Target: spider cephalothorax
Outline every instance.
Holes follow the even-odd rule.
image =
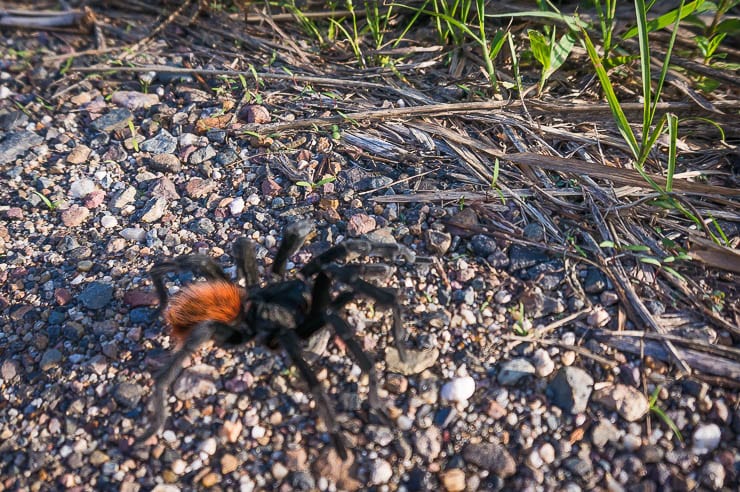
[[[219,265],[210,257],[202,255],[186,255],[155,265],[150,272],[165,318],[177,343],[177,349],[155,379],[152,397],[153,411],[148,429],[137,441],[146,441],[163,427],[167,415],[166,404],[167,392],[180,373],[186,359],[209,339],[219,346],[236,346],[254,340],[271,348],[283,347],[307,383],[338,453],[343,459],[347,456],[332,409],[317,378],[302,356],[302,343],[326,325],[334,329],[369,380],[369,403],[373,409],[381,410],[374,366],[353,336],[354,331],[339,314],[344,306],[359,296],[367,297],[393,311],[393,336],[400,355],[404,357],[404,332],[396,290],[370,284],[364,278],[387,276],[391,268],[384,264],[335,264],[341,260],[350,260],[359,256],[378,256],[392,261],[401,257],[412,263],[415,257],[412,251],[398,244],[375,243],[365,240],[346,240],[315,257],[300,270],[296,278],[260,285],[253,242],[241,237],[234,245],[234,254],[239,280],[244,279],[245,289],[229,280]],[[309,222],[297,222],[286,228],[271,270],[276,275],[283,275],[287,261],[302,245],[313,229]],[[206,280],[186,285],[169,299],[164,279],[168,273],[188,270]],[[342,286],[336,295],[332,295],[334,282]]]

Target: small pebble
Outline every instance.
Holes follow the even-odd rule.
[[[288,475],[289,471],[281,462],[276,462],[272,465],[271,472],[274,478],[279,481],[284,479]]]
[[[442,386],[440,393],[441,399],[454,402],[463,402],[468,400],[473,395],[476,386],[473,378],[469,376],[464,376],[453,379]]]
[[[443,486],[447,492],[462,492],[466,489],[465,475],[464,471],[458,468],[455,468],[444,471],[441,475],[441,479]]]
[[[541,348],[537,349],[533,355],[532,359],[535,369],[535,374],[539,377],[547,377],[554,371],[555,365],[547,350]]]
[[[213,436],[200,443],[199,451],[206,453],[208,455],[212,455],[216,453],[217,447],[217,441]]]
[[[100,220],[101,226],[107,229],[115,228],[118,224],[118,221],[115,216],[109,215],[104,215]]]
[[[545,442],[539,447],[538,453],[543,462],[548,465],[553,463],[555,459],[555,448],[549,442]]]
[[[257,439],[264,437],[266,433],[266,429],[264,427],[258,426],[254,426],[251,430],[251,434],[252,438]]]
[[[229,207],[230,211],[233,216],[237,216],[243,212],[245,208],[245,200],[241,197],[236,197],[230,202]]]
[[[714,423],[698,425],[693,434],[693,451],[698,454],[706,454],[716,450],[721,441],[722,435],[720,427]]]
[[[387,483],[391,479],[393,472],[391,465],[386,461],[381,459],[377,459],[372,463],[370,473],[370,480],[371,484],[376,485],[381,485]]]

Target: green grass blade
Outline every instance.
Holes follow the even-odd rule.
[[[655,94],[653,106],[651,108],[650,117],[651,121],[654,117],[665,80],[669,66],[669,63],[677,34],[680,21],[680,17],[677,17],[668,46],[664,60]],[[681,1],[680,9],[682,9],[685,0]]]
[[[672,191],[673,178],[675,173],[677,156],[676,146],[678,135],[678,116],[669,113],[667,116],[669,137],[669,144],[668,167],[666,181],[665,191],[669,193]]]
[[[596,72],[608,103],[616,122],[618,128],[633,154],[636,159],[640,153],[640,149],[633,131],[629,124],[627,119],[615,93],[601,59],[596,50],[588,34],[585,30],[581,30],[582,37],[582,41],[588,53]]]
[[[650,409],[660,417],[664,422],[671,430],[679,441],[679,442],[683,443],[684,441],[683,437],[679,429],[673,420],[660,408],[656,406],[651,406]]]
[[[486,14],[486,18],[492,19],[495,18],[516,18],[520,17],[531,18],[533,17],[559,21],[566,25],[571,30],[576,32],[582,29],[586,29],[590,27],[587,23],[576,16],[563,15],[562,13],[547,11],[525,11],[523,12],[511,12],[499,14]]]
[[[709,9],[709,3],[702,0],[696,0],[671,11],[645,24],[648,32],[653,32],[664,28],[696,12],[701,12]],[[630,39],[639,33],[639,26],[635,26],[626,31],[622,36],[622,39]]]
[[[647,21],[647,11],[644,0],[635,0],[635,6],[638,34],[638,41],[640,53],[640,59],[641,73],[643,88],[643,115],[642,132],[643,146],[640,153],[641,154],[645,151],[644,144],[645,139],[648,134],[651,123],[652,96],[650,56]]]

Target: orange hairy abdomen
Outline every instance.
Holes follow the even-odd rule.
[[[181,339],[185,338],[190,330],[199,322],[210,320],[228,324],[237,319],[240,315],[242,307],[242,291],[234,284],[224,281],[212,281],[189,284],[184,287],[170,299],[165,318],[172,329],[172,335],[176,338]]]

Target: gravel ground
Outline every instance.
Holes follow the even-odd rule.
[[[0,490],[243,490],[687,490],[738,490],[740,422],[737,393],[691,380],[676,381],[664,362],[627,355],[587,337],[587,329],[615,325],[619,307],[613,287],[595,268],[569,265],[539,249],[448,229],[444,221],[476,222],[474,209],[459,206],[375,204],[372,197],[407,191],[413,165],[366,167],[330,136],[306,131],[264,140],[217,130],[198,132],[197,121],[220,113],[224,103],[198,87],[194,79],[151,78],[145,94],[133,74],[130,83],[111,86],[99,78],[84,81],[47,105],[29,87],[50,77],[42,67],[19,70],[14,62],[0,62],[0,254],[0,364]],[[335,337],[313,340],[314,367],[329,394],[353,454],[347,463],[337,459],[307,389],[282,353],[248,345],[242,350],[202,349],[175,385],[166,428],[153,446],[132,447],[134,436],[143,430],[152,373],[163,363],[171,347],[165,326],[154,315],[155,298],[147,272],[158,260],[195,252],[211,255],[234,275],[229,250],[234,238],[245,235],[258,243],[261,269],[268,267],[285,226],[298,219],[313,219],[318,233],[292,261],[297,266],[348,236],[403,243],[428,261],[398,266],[388,283],[398,288],[412,351],[409,360],[401,362],[389,336],[389,316],[362,299],[348,306],[346,316],[378,368],[384,401],[394,422],[389,426],[367,410],[367,383]],[[301,186],[274,166],[274,152],[282,154],[296,170],[328,168],[337,180],[314,187]],[[505,335],[535,332],[548,335],[549,343],[523,343]],[[244,121],[270,117],[270,107],[245,106]],[[527,238],[537,242],[545,232],[533,223],[524,230]],[[667,309],[656,299],[648,306],[655,315]],[[674,422],[686,442],[682,444],[666,422]],[[507,213],[515,221],[516,208],[510,202]]]

